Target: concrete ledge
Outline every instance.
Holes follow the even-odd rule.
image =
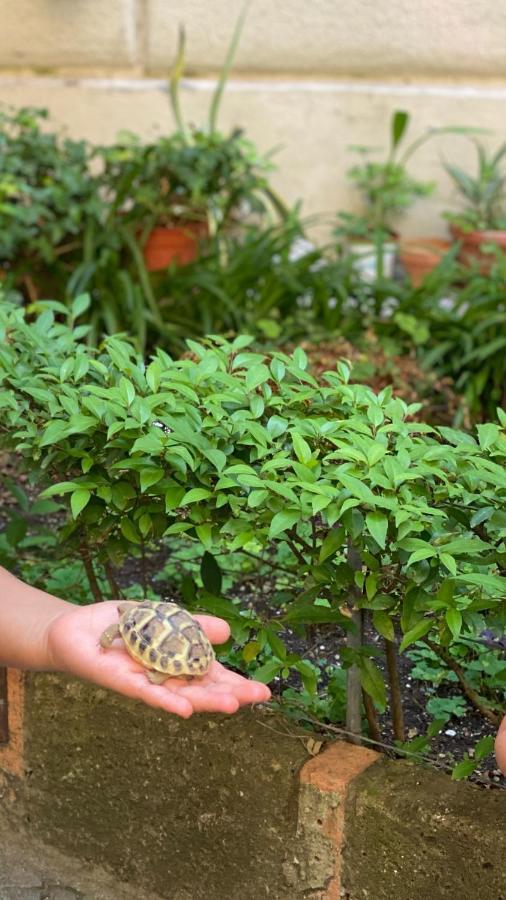
[[[384,760],[359,776],[348,791],[342,873],[346,900],[456,900],[505,900],[506,820],[506,792],[499,790],[486,791],[468,783],[454,782],[443,774],[406,763]]]
[[[367,749],[339,742],[327,744],[317,756],[309,758],[308,734],[267,708],[245,709],[234,716],[196,716],[185,722],[79,681],[57,675],[9,673],[12,744],[0,754],[0,793],[3,819],[16,832],[105,871],[143,896],[154,894],[174,900],[238,900],[388,900],[504,900],[503,863],[506,856],[506,793],[455,782],[436,772],[385,759]]]

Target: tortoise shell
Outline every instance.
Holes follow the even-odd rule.
[[[167,674],[167,676],[201,676],[206,673],[215,657],[212,646],[199,624],[188,612],[172,602],[143,601],[132,606],[126,603],[119,622],[119,630],[129,654],[148,669]]]

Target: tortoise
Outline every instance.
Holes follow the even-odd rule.
[[[145,600],[140,602],[128,601],[122,602],[118,605],[119,621],[105,629],[100,638],[101,648],[108,649],[117,637],[121,636],[130,655],[147,669],[147,677],[153,684],[161,684],[171,677],[192,677],[205,675],[215,657],[212,646],[200,625],[188,612],[172,602],[154,601]]]

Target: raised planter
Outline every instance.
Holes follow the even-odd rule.
[[[451,248],[451,242],[435,238],[415,238],[401,241],[399,245],[399,255],[402,266],[409,277],[413,286],[418,287],[426,276],[439,264],[444,256]]]
[[[209,234],[206,222],[189,222],[181,226],[156,226],[148,235],[143,250],[146,267],[148,271],[158,271],[168,268],[171,264],[186,265],[198,257],[200,241]]]
[[[321,752],[310,758],[310,734],[266,708],[244,709],[235,716],[194,716],[187,722],[76,680],[57,675],[31,674],[25,677],[9,671],[12,746],[0,747],[0,790],[3,816],[9,819],[12,831],[28,829],[32,838],[104,869],[137,888],[139,897],[151,892],[172,900],[308,900],[359,900],[365,896],[375,900],[473,900],[503,897],[503,865],[506,852],[506,795],[501,791],[485,791],[471,785],[453,782],[445,775],[378,756],[370,750],[339,742],[324,744]]]

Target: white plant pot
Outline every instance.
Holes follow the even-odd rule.
[[[387,278],[393,278],[397,246],[396,242],[385,242],[379,246],[370,242],[362,241],[348,242],[348,250],[355,258],[354,265],[356,270],[366,282],[374,282],[378,277],[379,262],[378,255],[380,252],[381,258],[383,276]]]

